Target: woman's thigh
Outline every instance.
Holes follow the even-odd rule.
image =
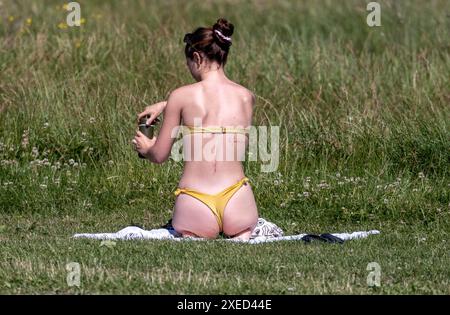
[[[248,182],[247,185],[243,185],[230,199],[224,211],[223,228],[224,233],[229,236],[234,236],[246,230],[252,231],[257,224],[258,216],[258,211],[251,185]]]
[[[203,203],[194,197],[184,194],[180,194],[176,199],[172,221],[172,225],[177,232],[184,234],[193,234],[200,237],[211,238],[216,238],[219,232],[219,227],[216,218],[210,209]]]

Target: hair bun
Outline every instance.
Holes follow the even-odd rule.
[[[226,44],[231,45],[231,36],[233,35],[234,29],[234,25],[223,18],[219,18],[213,27],[214,34],[214,38],[217,39],[220,44]]]

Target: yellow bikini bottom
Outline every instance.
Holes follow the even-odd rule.
[[[246,176],[238,182],[228,187],[222,191],[216,194],[212,195],[199,192],[194,190],[181,188],[176,189],[175,194],[177,196],[182,193],[193,197],[204,203],[205,205],[209,207],[212,212],[215,216],[221,232],[223,229],[223,216],[224,210],[227,204],[235,192],[239,190],[242,185],[246,184],[249,180]]]

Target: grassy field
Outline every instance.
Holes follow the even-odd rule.
[[[0,4],[0,293],[111,293],[158,294],[162,293],[275,294],[450,294],[450,261],[448,240],[450,228],[450,3],[446,1],[380,1],[382,27],[367,27],[366,1],[235,1],[132,1],[81,1],[82,27],[66,27],[63,1],[4,1]],[[159,241],[116,242],[115,246],[102,246],[99,241],[73,240],[70,235],[81,232],[112,232],[133,224],[149,229],[161,226],[170,218],[176,185],[182,170],[181,162],[169,161],[163,165],[152,165],[137,158],[130,142],[134,134],[136,114],[147,104],[164,99],[171,90],[192,81],[184,62],[182,36],[200,25],[211,25],[222,15],[236,25],[234,40],[226,70],[232,79],[250,88],[257,96],[255,124],[281,126],[280,163],[277,172],[263,173],[259,162],[245,162],[247,176],[251,179],[261,216],[279,225],[288,234],[306,232],[316,233],[379,229],[382,234],[342,245],[289,243],[251,245],[215,243],[175,243]],[[81,287],[69,287],[66,282],[68,261],[81,264]],[[367,287],[368,263],[377,262],[381,267],[381,287]]]

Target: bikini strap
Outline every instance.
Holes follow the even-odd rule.
[[[185,191],[183,190],[185,189],[178,188],[174,191],[174,195],[177,196]]]
[[[247,177],[244,177],[238,182],[234,185],[230,187],[232,187],[236,185],[240,186],[245,184],[246,183],[250,181],[251,180]],[[177,196],[182,193],[188,192],[190,190],[182,188],[178,188],[174,191],[174,195]]]
[[[245,134],[249,132],[249,127],[245,128],[237,128],[217,127],[201,127],[184,125],[185,129],[187,129],[189,133],[223,133],[221,134],[228,133],[236,133]]]

